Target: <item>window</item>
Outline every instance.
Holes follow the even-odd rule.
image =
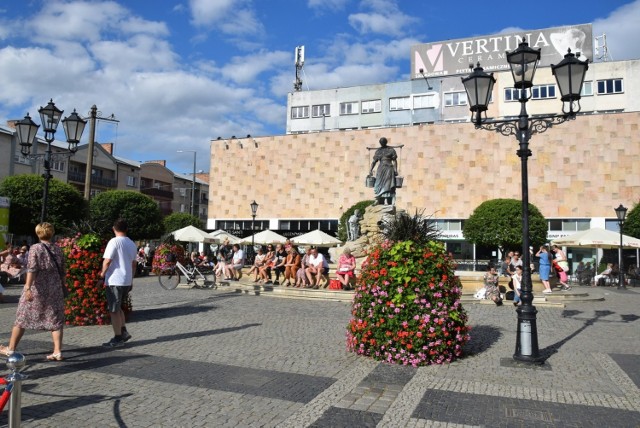
[[[462,231],[462,220],[436,220],[432,222],[436,228],[441,231]]]
[[[590,219],[554,219],[548,221],[549,231],[577,231],[588,230],[590,227]]]
[[[317,117],[330,116],[330,105],[328,104],[324,104],[320,105],[316,105],[312,106],[312,117]]]
[[[521,91],[520,89],[512,88],[505,88],[504,96],[504,100],[505,102],[514,101],[518,101],[521,97]]]
[[[23,156],[21,153],[16,153],[14,156],[14,162],[27,165],[31,165],[31,159],[28,157]]]
[[[179,188],[179,193],[181,197],[185,197],[186,195],[186,188]]]
[[[467,97],[466,92],[463,91],[459,92],[450,92],[444,94],[445,106],[461,106],[467,104]]]
[[[359,103],[357,102],[343,102],[345,103],[340,103],[340,115],[346,115],[357,114],[359,113],[358,108]]]
[[[362,101],[362,114],[369,113],[381,112],[381,100],[372,100],[368,101]]]
[[[309,116],[309,107],[307,106],[299,106],[295,107],[292,107],[291,114],[291,118],[293,119],[304,118],[308,118]]]
[[[409,97],[399,97],[395,98],[390,98],[389,101],[389,110],[392,111],[403,110],[407,110],[411,109],[411,98]]]
[[[549,85],[545,85],[533,86],[531,89],[532,99],[544,99],[555,98],[555,87],[554,83]]]
[[[413,108],[415,109],[430,108],[435,108],[435,106],[434,99],[435,99],[434,95],[415,95],[413,98]]]
[[[621,93],[623,92],[623,83],[622,79],[608,79],[602,80],[597,81],[597,93],[600,95],[606,94]]]
[[[581,96],[593,96],[593,81],[585,81],[583,84],[582,90],[581,92]]]
[[[64,172],[65,168],[65,163],[64,161],[52,160],[51,163],[51,169],[55,171]]]
[[[136,185],[136,177],[132,176],[127,176],[127,186],[130,186],[135,187]]]
[[[185,204],[181,203],[180,206],[180,212],[183,213],[185,212]]]

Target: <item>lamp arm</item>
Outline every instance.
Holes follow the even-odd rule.
[[[553,126],[561,124],[569,120],[574,120],[576,116],[575,114],[554,114],[552,115],[545,115],[532,117],[528,119],[529,130],[532,135],[542,133]],[[497,132],[505,136],[517,135],[519,128],[518,124],[521,118],[515,118],[513,119],[491,120],[484,120],[475,124],[475,129],[482,129]]]

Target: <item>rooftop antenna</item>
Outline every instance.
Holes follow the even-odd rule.
[[[297,46],[295,49],[295,60],[296,78],[294,82],[294,90],[299,92],[302,88],[302,83],[301,74],[304,63],[304,46]]]
[[[604,33],[600,36],[596,36],[594,39],[595,43],[594,44],[594,53],[595,58],[604,62],[613,60],[609,54],[607,45],[606,40],[606,34]]]
[[[433,89],[430,84],[427,77],[426,76],[424,72],[424,69],[420,68],[419,71],[420,74],[422,75],[426,82],[429,90],[431,90]]]

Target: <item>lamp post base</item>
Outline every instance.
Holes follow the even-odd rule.
[[[538,345],[536,317],[537,311],[535,306],[529,304],[518,307],[516,311],[518,314],[518,324],[516,344],[516,349],[513,358],[518,361],[535,364],[540,364],[544,363],[544,358],[540,356]]]

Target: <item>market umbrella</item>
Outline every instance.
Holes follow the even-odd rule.
[[[553,240],[552,244],[560,246],[590,248],[613,249],[620,247],[620,233],[607,230],[600,228],[592,228],[587,230],[581,231],[571,235]],[[623,248],[640,248],[640,240],[626,235],[622,235],[622,240]],[[599,265],[599,261],[596,257],[596,262],[594,272],[595,273]]]
[[[253,241],[252,240],[252,235],[244,238],[237,243],[241,244],[250,244],[254,242],[256,244],[265,244],[284,243],[287,239],[287,238],[274,232],[270,230],[265,230],[253,235]]]
[[[186,227],[172,232],[171,233],[176,241],[191,242],[212,242],[213,240],[206,232],[199,229],[190,225]]]
[[[600,228],[592,228],[587,230],[581,231],[571,235],[553,240],[552,244],[560,246],[593,248],[612,249],[620,247],[620,233],[611,231]],[[640,240],[629,236],[623,235],[623,248],[640,248]]]
[[[342,241],[320,230],[315,230],[293,238],[292,237],[291,241],[297,244],[302,245],[311,245],[321,247],[334,247],[342,244]]]
[[[234,244],[240,241],[240,238],[237,237],[223,230],[218,230],[211,232],[207,235],[211,238],[216,242],[222,243],[223,242],[228,239],[230,244]]]

